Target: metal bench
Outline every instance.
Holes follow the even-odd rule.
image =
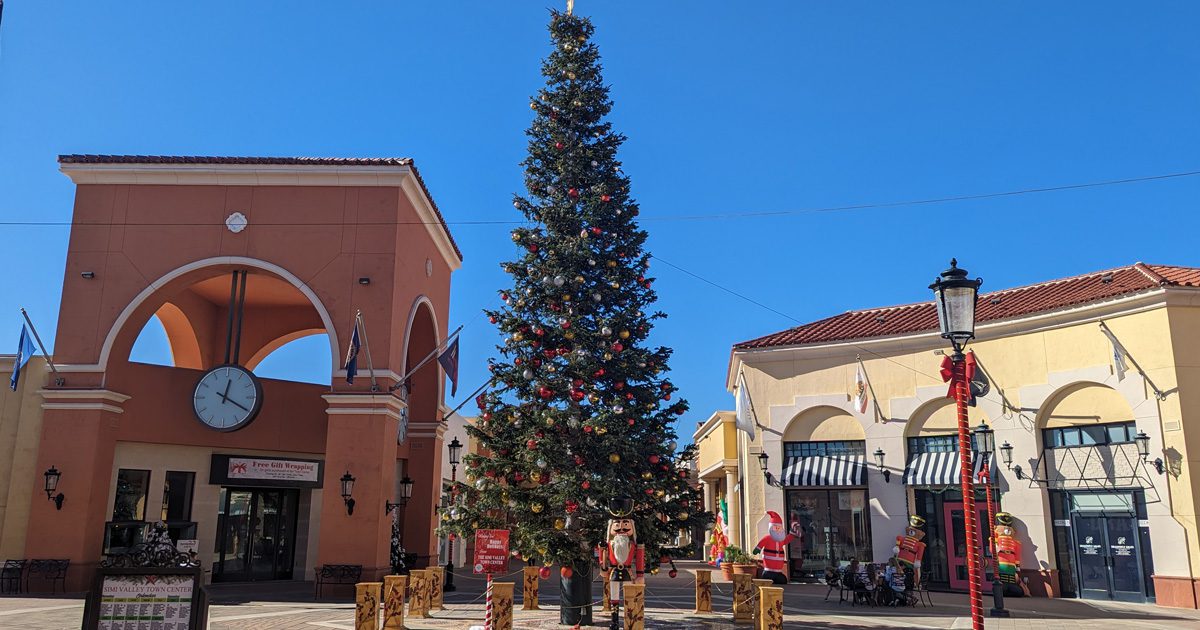
[[[0,594],[19,594],[22,590],[22,584],[25,568],[27,561],[23,559],[6,559],[0,571]]]
[[[51,593],[55,592],[55,584],[61,584],[63,593],[66,591],[65,580],[70,561],[66,559],[32,559],[27,561],[25,576],[25,592],[30,593],[30,582],[35,579],[45,582],[50,582]]]
[[[362,580],[362,565],[342,564],[328,564],[316,567],[315,574],[314,596],[319,598],[325,585],[353,585]]]

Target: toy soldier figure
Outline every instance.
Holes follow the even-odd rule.
[[[623,582],[643,583],[644,579],[644,547],[637,544],[635,522],[627,516],[615,516],[608,521],[608,526],[606,540],[600,543],[600,563],[601,571],[608,574],[611,583],[609,602],[612,607],[614,624],[618,623]]]

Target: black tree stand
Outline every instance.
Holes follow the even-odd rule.
[[[574,566],[571,577],[564,577],[560,575],[560,624],[569,625],[592,625],[592,619],[591,566],[589,562],[581,566]]]

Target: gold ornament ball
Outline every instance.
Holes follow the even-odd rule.
[[[447,513],[443,513],[441,516],[441,520],[447,522],[450,520],[450,515]]]
[[[541,483],[542,476],[540,472],[536,472],[531,473],[530,477],[531,481],[537,483]],[[540,511],[540,506],[539,509],[534,511]]]
[[[593,392],[588,395],[588,398],[590,402],[594,403],[599,402],[600,398],[598,394]]]
[[[616,281],[614,281],[610,283],[610,287],[614,289],[619,289],[620,287],[620,283]]]
[[[660,569],[658,567],[654,567],[649,570],[651,575],[656,575],[659,573]]]
[[[649,480],[653,479],[653,473],[652,473],[648,471],[642,473],[641,477],[645,480]]]
[[[541,513],[545,507],[540,503],[534,503],[529,507],[533,513]],[[545,553],[543,552],[539,550],[539,553]]]
[[[572,331],[568,331],[564,333],[564,338],[568,340],[573,340],[575,337],[575,333]]]
[[[603,435],[607,433],[607,428],[603,426],[602,426],[595,428],[595,432],[599,435]]]
[[[628,339],[630,336],[630,332],[627,330],[623,330],[619,332],[619,337],[622,339]]]
[[[602,356],[605,361],[609,361],[613,358],[612,354],[608,352],[605,352]]]
[[[524,337],[523,333],[518,332],[513,334],[513,340],[518,342],[523,341]]]
[[[536,110],[537,108],[537,107],[536,103],[531,102],[530,104],[530,108],[533,110]]]
[[[614,464],[619,463],[621,459],[620,455],[616,453],[609,454],[609,459],[610,463]]]
[[[680,520],[687,520],[689,516],[688,512],[684,511],[677,514],[677,519]]]
[[[614,260],[610,260],[606,263],[608,267],[613,268],[617,267],[617,262]]]
[[[563,530],[565,527],[565,520],[560,518],[559,519],[555,519],[554,524],[554,528],[557,530]]]
[[[660,489],[655,491],[655,496],[660,498],[664,496],[665,496],[665,491]]]
[[[581,275],[577,275],[574,279],[576,283],[580,283],[581,284],[585,282],[585,278]]]
[[[562,301],[567,302],[571,301],[572,297],[571,295],[564,294],[562,297]]]
[[[538,554],[544,556],[547,552],[548,554],[548,549],[545,547],[540,547],[536,550]]]

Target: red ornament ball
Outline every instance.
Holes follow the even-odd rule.
[[[679,572],[675,569],[671,569],[668,573],[669,577],[672,578],[676,578]]]
[[[660,460],[659,455],[655,455],[651,454],[648,458],[649,463],[654,464],[658,464]]]
[[[597,227],[592,227],[591,230],[592,233],[597,236],[602,234],[602,232],[601,228]]]
[[[654,494],[654,490],[651,488],[646,488],[645,490],[645,494],[648,495],[652,495]]]
[[[614,342],[612,345],[612,350],[615,352],[621,352],[624,348],[624,346],[619,342]]]
[[[548,399],[554,394],[548,387],[543,386],[538,389],[539,396],[544,399]]]
[[[585,396],[584,392],[580,390],[576,389],[572,390],[570,395],[572,399],[577,402],[582,401]]]
[[[627,418],[627,423],[629,426],[633,426],[635,421],[634,420],[633,418]]]
[[[607,195],[602,195],[601,198],[603,202],[608,202],[611,200],[611,196]]]
[[[531,244],[526,248],[532,253],[536,253],[538,250],[538,246],[535,244]]]
[[[535,440],[531,439],[527,441],[526,445],[529,450],[533,450],[537,448],[537,443]]]
[[[539,577],[542,579],[549,579],[551,572],[549,566],[543,566],[539,571]]]
[[[565,147],[561,141],[554,144],[555,148],[559,150],[561,150]]]
[[[584,480],[581,484],[581,488],[586,490],[590,488],[590,481],[586,480]]]
[[[573,574],[573,568],[566,566],[560,567],[560,575],[564,578],[571,578]]]
[[[603,368],[599,368],[594,372],[593,376],[597,378],[603,377],[605,373],[605,371]]]
[[[568,191],[568,196],[574,199],[574,198],[578,198],[579,194],[578,190],[574,188],[570,188]]]

